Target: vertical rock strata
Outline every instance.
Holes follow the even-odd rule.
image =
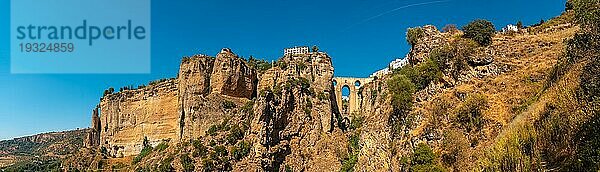
[[[339,154],[347,154],[346,137],[338,125],[339,114],[333,88],[333,68],[330,57],[326,53],[316,52],[294,55],[287,55],[278,60],[273,67],[261,74],[259,79],[257,72],[229,49],[224,49],[214,57],[199,55],[183,58],[177,78],[154,82],[146,87],[107,94],[100,100],[99,133],[97,138],[91,133],[87,142],[92,146],[98,146],[106,148],[109,155],[116,157],[137,155],[142,149],[145,137],[154,146],[163,141],[180,142],[206,136],[206,131],[211,127],[229,119],[238,112],[230,110],[224,106],[231,103],[238,107],[254,100],[248,128],[244,139],[251,141],[253,147],[250,159],[236,163],[236,169],[273,170],[293,165],[294,169],[308,171],[335,171],[341,169]]]

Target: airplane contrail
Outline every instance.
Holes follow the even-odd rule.
[[[399,10],[411,7],[425,5],[439,3],[447,2],[451,0],[439,0],[437,1],[432,1],[419,3],[411,4],[403,6],[387,11],[374,16],[366,19],[360,22],[354,24],[348,27],[341,31],[345,31],[353,27],[367,22],[377,18],[388,14]]]

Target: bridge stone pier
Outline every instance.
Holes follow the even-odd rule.
[[[362,99],[362,95],[358,94],[360,88],[365,84],[372,82],[374,78],[365,78],[343,77],[334,77],[333,80],[334,87],[337,104],[341,114],[347,115],[353,112],[358,111],[360,107],[360,103]],[[342,95],[342,91],[344,87],[347,87],[349,90],[347,105],[344,105]]]

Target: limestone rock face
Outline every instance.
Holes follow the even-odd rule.
[[[196,55],[191,57],[187,57],[182,60],[179,71],[177,80],[178,84],[178,88],[181,94],[206,95],[209,91],[210,80],[211,78],[210,76],[213,70],[214,58],[208,56],[202,55]]]
[[[121,92],[104,96],[100,103],[101,114],[100,121],[101,125],[100,142],[101,146],[107,148],[109,154],[116,157],[134,155],[138,154],[143,147],[142,144],[145,137],[153,144],[157,144],[164,139],[169,139],[174,140],[178,139],[179,127],[179,116],[177,112],[177,85],[175,80],[171,79],[151,85],[141,89],[133,90],[125,90]]]
[[[494,60],[494,56],[496,55],[494,49],[490,48],[484,48],[479,51],[478,51],[473,55],[472,55],[467,59],[470,65],[473,66],[483,66],[491,64]]]
[[[312,53],[300,55],[288,55],[278,61],[278,67],[273,67],[263,74],[259,83],[258,97],[254,109],[255,116],[251,126],[251,138],[255,139],[254,149],[255,153],[254,162],[260,169],[270,171],[288,166],[292,167],[298,171],[336,171],[340,169],[340,160],[336,153],[345,148],[346,138],[339,129],[334,129],[334,115],[332,108],[336,104],[330,96],[332,89],[333,68],[331,64],[331,58],[323,53]]]
[[[256,84],[257,79],[256,72],[249,67],[246,62],[233,53],[228,49],[223,49],[217,56],[215,60],[210,82],[211,88],[211,92],[213,93],[231,96],[234,97],[246,98],[250,99],[253,95],[255,90]]]
[[[383,93],[381,90],[386,90],[385,78],[381,78],[363,86],[363,97],[360,109],[364,119],[364,123],[369,125],[363,125],[360,135],[359,144],[361,148],[358,156],[358,160],[355,169],[360,169],[366,171],[392,171],[392,169],[398,170],[398,168],[394,168],[392,164],[393,156],[391,152],[392,135],[389,123],[390,115],[393,107],[389,106],[391,100],[386,97],[382,97]]]
[[[202,55],[196,55],[182,60],[178,77],[178,109],[180,134],[178,133],[180,138],[185,139],[191,138],[197,130],[202,130],[205,125],[199,125],[195,122],[200,116],[204,117],[209,116],[209,114],[215,114],[213,109],[203,109],[204,112],[201,116],[200,110],[207,100],[206,97],[210,92],[210,82],[214,61],[213,57]],[[220,106],[208,106],[211,107],[217,108]]]
[[[452,35],[451,33],[443,33],[438,30],[435,26],[429,25],[423,26],[424,33],[424,37],[420,38],[417,42],[411,49],[411,51],[407,54],[411,64],[417,64],[423,61],[429,57],[430,52],[436,48],[441,47],[448,44],[448,39],[450,39]]]
[[[216,58],[203,55],[198,55],[183,58],[177,78],[153,83],[146,87],[132,90],[124,90],[120,92],[109,94],[103,97],[99,105],[101,113],[99,123],[99,134],[91,132],[87,141],[90,145],[99,142],[101,147],[106,147],[110,155],[117,157],[135,155],[139,153],[143,147],[142,143],[145,137],[154,145],[164,140],[171,140],[178,141],[182,139],[196,138],[202,136],[209,126],[213,125],[224,119],[226,111],[222,107],[224,101],[231,101],[237,104],[243,104],[255,93],[256,79],[256,72],[248,67],[245,61],[234,54],[228,49],[224,49]]]

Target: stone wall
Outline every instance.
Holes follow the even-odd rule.
[[[141,89],[133,90],[125,90],[121,92],[104,96],[100,103],[101,114],[100,119],[101,126],[100,141],[101,146],[107,148],[109,154],[118,157],[138,154],[143,147],[142,143],[145,137],[149,139],[151,143],[156,144],[165,139],[169,139],[174,140],[178,139],[179,127],[179,116],[177,112],[177,85],[175,80],[167,80]]]

